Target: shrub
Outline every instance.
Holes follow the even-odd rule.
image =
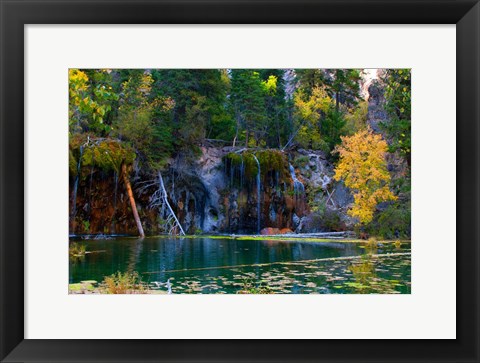
[[[340,215],[335,211],[329,208],[320,209],[316,212],[310,214],[306,219],[303,232],[312,232],[310,233],[327,231],[329,232],[333,231],[336,232],[341,231],[345,231],[346,227],[345,223],[341,220]]]
[[[82,224],[84,231],[88,233],[90,230],[90,222],[86,220],[82,221]]]
[[[130,273],[128,272],[123,273],[119,271],[117,273],[109,276],[105,277],[102,283],[102,286],[106,293],[111,294],[125,294],[148,293],[148,285],[143,282],[137,272]]]
[[[307,156],[297,156],[299,157],[295,158],[294,163],[293,161],[294,166],[298,168],[302,168],[306,166],[307,165],[309,161],[309,157]]]
[[[409,238],[411,234],[410,227],[411,229],[411,217],[410,208],[403,204],[392,204],[382,211],[378,213],[372,222],[366,227],[369,234],[378,236],[384,239]]]

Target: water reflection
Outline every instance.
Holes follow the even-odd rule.
[[[399,249],[393,245],[370,248],[364,244],[332,242],[328,243],[296,242],[284,242],[268,240],[210,239],[206,238],[188,239],[146,238],[141,240],[128,239],[81,241],[87,245],[87,251],[105,251],[101,253],[90,253],[81,261],[70,261],[70,283],[91,279],[99,281],[117,271],[126,272],[138,271],[145,282],[159,281],[163,283],[171,278],[173,293],[235,293],[247,288],[255,289],[267,286],[277,293],[335,293],[410,292],[410,245],[406,244]],[[391,252],[396,254],[389,257],[374,257]],[[391,285],[384,282],[394,280]]]

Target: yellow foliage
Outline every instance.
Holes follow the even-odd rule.
[[[276,76],[272,75],[270,75],[267,81],[262,81],[262,85],[266,93],[272,96],[275,95],[277,88],[277,82],[278,78]]]
[[[304,100],[305,96],[301,90],[295,94],[294,101],[296,111],[297,115],[300,118],[305,120],[311,124],[313,124],[318,121],[320,111],[326,112],[331,104],[332,100],[324,89],[319,87],[315,87],[312,91],[312,95],[306,100]]]
[[[75,106],[79,106],[83,102],[88,103],[88,98],[86,97],[82,99],[82,95],[89,90],[88,77],[85,73],[77,69],[69,69],[69,94],[72,101]]]
[[[351,135],[359,131],[367,129],[368,101],[360,101],[357,107],[352,111],[351,111],[345,115],[346,125],[347,134]]]
[[[336,151],[340,154],[340,159],[335,170],[335,180],[344,180],[346,186],[352,190],[354,198],[354,203],[348,213],[352,217],[358,218],[361,223],[367,223],[371,221],[377,204],[383,202],[397,199],[390,190],[388,185],[390,180],[390,175],[387,169],[387,165],[385,157],[387,150],[387,144],[380,135],[373,133],[369,128],[368,130],[360,131],[353,135],[348,137],[342,137],[342,144],[336,147]]]
[[[332,100],[324,89],[316,86],[312,91],[312,95],[308,98],[302,90],[297,91],[294,97],[295,112],[295,119],[298,125],[298,131],[296,136],[296,140],[301,146],[316,149],[321,149],[324,143],[321,136],[320,131],[321,114],[327,112],[332,105]]]

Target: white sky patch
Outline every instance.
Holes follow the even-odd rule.
[[[378,79],[378,70],[380,69],[374,68],[365,68],[367,69],[363,69],[363,74],[362,76],[363,80],[361,88],[361,93],[364,99],[368,100],[369,95],[368,93],[368,89],[371,84],[374,80]]]

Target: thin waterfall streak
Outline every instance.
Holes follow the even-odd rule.
[[[243,186],[244,170],[244,163],[243,154],[241,154],[241,158],[240,175],[240,188],[244,187]]]
[[[257,164],[257,179],[256,177],[257,185],[257,231],[260,232],[260,226],[261,212],[260,208],[261,202],[261,189],[260,191],[261,183],[261,171],[260,164],[255,154],[253,154],[253,156]]]
[[[115,184],[114,191],[114,213],[116,212],[117,204],[117,199],[118,181],[118,174],[115,170],[114,175],[114,186]]]
[[[92,163],[90,173],[90,179],[89,192],[90,210],[91,212],[92,208],[92,204],[93,202],[92,193],[93,177],[94,167],[94,159],[92,156]]]
[[[117,204],[117,200],[118,180],[118,174],[115,170],[114,172],[114,207],[112,219],[112,232],[115,233],[116,233],[116,220],[115,215],[116,217]]]
[[[295,195],[302,194],[302,196],[305,191],[305,189],[303,184],[296,176],[294,167],[290,164],[289,163],[289,168],[292,179],[293,180],[294,188]]]
[[[81,167],[81,162],[83,155],[83,146],[80,146],[80,153],[78,162],[77,167],[77,173],[74,184],[74,191],[72,208],[71,213],[71,218],[72,222],[75,218],[76,214],[76,205],[77,193],[80,175]]]

